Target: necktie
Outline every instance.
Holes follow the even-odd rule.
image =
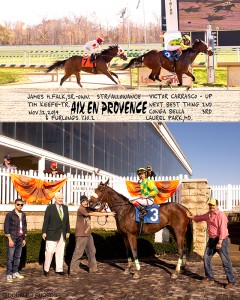
[[[61,207],[59,207],[58,212],[61,220],[63,220],[63,216],[62,212]]]

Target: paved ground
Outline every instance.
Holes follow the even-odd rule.
[[[21,273],[26,276],[24,280],[17,280],[12,284],[6,284],[5,270],[1,270],[0,283],[0,299],[77,299],[100,300],[119,300],[124,299],[131,300],[152,300],[169,299],[173,300],[178,299],[190,300],[215,299],[221,300],[232,299],[240,299],[240,285],[237,284],[234,289],[230,290],[223,289],[226,283],[226,279],[221,265],[214,265],[214,271],[216,282],[209,286],[205,286],[201,281],[203,273],[203,266],[202,262],[189,262],[186,272],[182,274],[176,279],[171,279],[170,275],[174,269],[175,260],[162,259],[141,260],[141,276],[139,280],[134,280],[131,275],[124,275],[123,271],[126,265],[126,261],[108,261],[98,263],[99,272],[95,274],[90,274],[84,269],[80,270],[78,276],[74,278],[72,277],[56,275],[52,269],[49,277],[42,276],[42,267],[37,265],[27,266]],[[240,278],[240,270],[239,265],[233,268],[238,282]]]

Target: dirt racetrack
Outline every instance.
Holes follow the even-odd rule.
[[[234,289],[228,290],[224,288],[226,281],[222,266],[215,264],[213,268],[216,280],[213,284],[206,286],[201,282],[202,277],[204,274],[202,262],[189,262],[185,273],[179,275],[178,279],[171,279],[170,275],[174,269],[176,261],[170,260],[166,257],[158,259],[140,259],[141,270],[139,280],[133,280],[132,275],[124,275],[123,271],[127,263],[126,261],[104,261],[98,262],[99,272],[92,274],[88,273],[86,268],[82,268],[76,277],[72,277],[56,275],[52,269],[48,278],[42,274],[42,266],[37,265],[27,265],[25,269],[20,272],[26,277],[22,280],[15,280],[13,284],[6,283],[6,278],[3,268],[1,271],[0,282],[1,286],[0,291],[0,299],[59,299],[63,300],[67,299],[110,300],[120,300],[124,299],[129,300],[173,300],[177,299],[190,300],[216,299],[221,300],[240,299],[240,286],[237,284]],[[240,275],[240,270],[239,265],[233,268],[238,282]]]

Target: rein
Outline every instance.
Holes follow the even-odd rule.
[[[103,202],[102,200],[105,192],[108,187],[106,186],[105,186],[102,192],[99,197],[99,201],[96,203],[100,203],[98,204],[102,205],[104,204],[106,208],[106,204],[107,206],[108,204],[107,202]],[[116,204],[115,202],[115,205],[112,205],[113,209],[115,207],[129,205],[130,203],[131,202],[121,203],[119,200]]]

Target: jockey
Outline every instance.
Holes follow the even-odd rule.
[[[84,51],[90,54],[91,54],[91,58],[90,60],[92,63],[95,59],[95,51],[101,51],[101,47],[99,46],[103,43],[103,39],[100,37],[99,37],[95,40],[90,41],[86,43],[85,43],[84,47]]]
[[[145,168],[140,168],[136,171],[138,176],[141,181],[140,187],[141,191],[141,195],[138,199],[131,201],[135,207],[137,207],[141,214],[142,219],[145,215],[149,214],[148,213],[147,210],[145,206],[148,206],[153,204],[155,196],[157,195],[159,191],[158,190],[153,180],[147,178],[147,172]]]
[[[191,47],[191,39],[189,35],[184,35],[183,34],[182,39],[178,39],[178,41],[174,40],[169,42],[170,46],[174,46],[179,45],[179,47],[178,49],[173,51],[173,55],[174,61],[173,71],[175,72],[176,65],[176,61],[178,61],[182,53],[182,50],[186,50]]]

